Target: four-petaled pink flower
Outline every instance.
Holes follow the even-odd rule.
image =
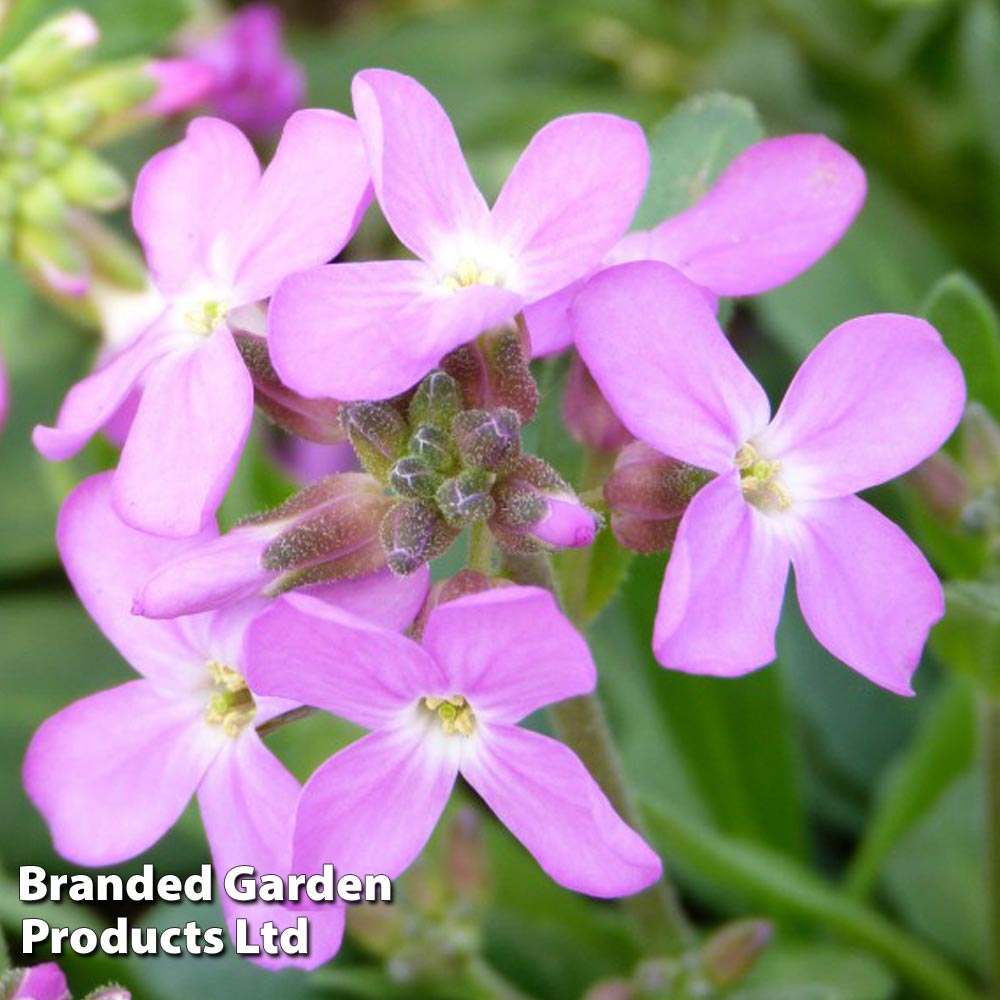
[[[154,281],[166,304],[161,314],[132,344],[69,392],[55,428],[37,427],[35,444],[46,457],[57,460],[72,456],[127,403],[137,387],[143,390],[114,479],[113,496],[117,513],[132,526],[160,535],[182,536],[196,533],[215,514],[241,453],[253,414],[253,385],[225,319],[232,310],[269,297],[283,276],[333,257],[351,237],[370,198],[368,167],[355,121],[332,111],[309,110],[297,113],[288,121],[273,161],[263,174],[250,144],[236,128],[215,118],[194,120],[182,142],[154,156],[139,175],[133,207],[134,225],[143,243]]]
[[[143,678],[82,699],[44,722],[31,741],[23,768],[26,791],[49,824],[58,851],[74,863],[95,866],[115,865],[149,848],[175,823],[196,794],[216,870],[223,873],[236,865],[253,864],[259,873],[286,875],[291,871],[291,825],[300,790],[298,782],[258,738],[256,727],[295,705],[284,700],[260,696],[245,680],[244,633],[266,602],[251,600],[216,612],[167,621],[154,621],[131,614],[134,590],[168,559],[211,538],[212,532],[181,540],[148,536],[121,523],[112,509],[110,476],[104,473],[86,481],[66,500],[58,524],[59,554],[82,602],[105,634]],[[338,950],[342,933],[342,907],[314,916],[308,967],[318,966]],[[270,919],[280,926],[294,925],[296,910],[269,904],[237,904],[222,893],[222,905],[231,928],[236,917],[247,917],[254,941],[261,923]],[[302,961],[294,958],[261,958],[264,964],[278,966]]]
[[[800,134],[765,140],[750,146],[729,165],[709,191],[690,207],[651,229],[629,233],[604,257],[603,266],[642,260],[657,260],[671,265],[702,288],[710,302],[724,296],[752,296],[771,290],[795,278],[822,257],[843,236],[863,204],[866,188],[864,173],[855,159],[837,144],[822,135]],[[583,284],[581,280],[524,310],[535,356],[558,352],[570,346],[572,338],[567,311]]]
[[[422,645],[305,596],[289,594],[252,624],[247,641],[248,677],[255,690],[321,707],[373,731],[320,766],[303,790],[295,823],[293,871],[306,873],[332,862],[341,873],[400,875],[414,860],[432,833],[460,773],[555,881],[572,889],[604,898],[632,894],[660,878],[661,862],[639,835],[622,821],[576,755],[561,743],[517,725],[524,717],[553,702],[593,692],[597,674],[585,641],[559,612],[551,595],[533,587],[507,587],[463,597],[435,608],[428,617]]]
[[[875,683],[906,695],[929,629],[943,614],[942,587],[922,554],[899,528],[853,493],[904,473],[942,445],[959,421],[966,397],[961,369],[932,326],[917,318],[889,314],[860,317],[833,329],[804,362],[773,419],[765,392],[733,351],[699,288],[662,262],[640,262],[617,266],[594,277],[577,297],[569,313],[577,346],[605,396],[631,432],[656,451],[718,474],[695,497],[683,516],[663,584],[652,645],[664,667],[731,677],[751,671],[775,658],[774,639],[790,564],[794,567],[799,601],[810,628],[828,650]]]
[[[367,70],[354,77],[354,108],[368,153],[376,195],[389,225],[419,260],[335,264],[290,277],[281,285],[270,306],[271,345],[275,369],[288,385],[305,396],[353,400],[391,397],[411,387],[450,351],[514,317],[525,305],[546,297],[591,271],[626,230],[641,196],[648,173],[648,151],[642,130],[634,123],[606,114],[581,114],[556,119],[538,132],[514,167],[491,212],[472,179],[450,121],[437,101],[416,80],[387,70]]]

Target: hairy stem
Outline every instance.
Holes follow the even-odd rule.
[[[468,568],[487,576],[491,574],[493,566],[493,542],[492,535],[487,524],[482,521],[476,521],[469,527],[468,554]]]
[[[267,736],[276,730],[286,725],[306,718],[317,712],[316,708],[308,706],[301,706],[278,715],[257,727],[257,733],[262,738]]]
[[[1000,1000],[1000,699],[984,694],[981,705],[981,728],[982,754],[985,777],[985,798],[987,861],[987,878],[989,909],[989,930],[987,954],[991,957],[991,997],[995,1000]]]

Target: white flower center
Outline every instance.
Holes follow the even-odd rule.
[[[206,721],[211,725],[219,725],[227,736],[236,737],[253,722],[257,711],[255,702],[244,677],[238,672],[226,665],[213,660],[206,664],[212,680],[212,691],[205,717]]]
[[[740,471],[742,492],[746,501],[761,510],[770,513],[785,511],[791,506],[792,498],[787,488],[778,478],[781,464],[779,460],[764,459],[753,444],[747,442],[737,451],[734,461]]]

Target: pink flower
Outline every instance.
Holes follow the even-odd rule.
[[[78,865],[109,866],[131,858],[154,844],[179,818],[193,795],[197,796],[214,864],[220,873],[238,864],[253,864],[260,873],[290,873],[291,823],[300,790],[296,780],[262,743],[254,728],[295,705],[279,699],[258,696],[244,681],[244,632],[264,602],[248,601],[219,612],[162,623],[131,615],[133,590],[166,559],[205,538],[174,540],[145,535],[124,525],[112,511],[110,475],[103,474],[85,481],[66,501],[57,526],[60,553],[79,597],[102,630],[143,678],[79,700],[43,723],[30,743],[24,766],[25,789],[48,823],[59,853]],[[318,914],[312,924],[312,951],[305,965],[318,966],[337,951],[342,934],[342,908]],[[253,930],[268,919],[282,926],[293,925],[298,912],[270,904],[235,904],[221,893],[221,902],[231,929],[236,917],[247,917]],[[277,967],[294,961],[280,958],[261,961]]]
[[[660,453],[718,474],[697,494],[683,515],[663,584],[653,640],[655,656],[665,667],[724,676],[743,675],[775,657],[774,639],[790,565],[794,566],[799,603],[810,628],[826,648],[871,681],[906,695],[929,629],[943,614],[942,588],[924,557],[899,528],[853,493],[900,475],[936,450],[948,437],[961,416],[966,393],[960,368],[930,324],[912,317],[890,314],[859,317],[834,329],[803,363],[773,420],[765,392],[734,353],[699,288],[664,263],[642,262],[618,266],[594,277],[575,300],[570,317],[577,346],[607,399],[633,435]]]
[[[27,969],[17,970],[13,973],[12,991],[3,994],[9,1000],[72,1000],[65,976],[55,963],[44,963]],[[3,985],[7,985],[5,977]]]
[[[279,8],[267,3],[253,3],[234,14],[222,28],[206,39],[192,40],[184,46],[185,54],[212,74],[213,82],[206,98],[214,113],[254,136],[267,136],[275,132],[303,102],[306,90],[305,74],[299,64],[285,52],[282,35],[282,20]]]
[[[649,230],[632,232],[623,238],[604,259],[604,266],[639,260],[658,260],[671,265],[705,290],[709,298],[756,295],[780,286],[809,268],[839,241],[863,205],[866,188],[864,173],[854,158],[834,142],[820,135],[795,135],[757,142],[737,157],[708,192],[692,206]],[[582,283],[577,283],[528,308],[525,314],[535,356],[558,352],[570,346],[572,340],[567,311]]]
[[[118,411],[137,387],[143,391],[112,486],[115,509],[131,525],[160,535],[193,535],[215,514],[242,450],[253,413],[253,386],[225,318],[230,311],[268,297],[285,274],[330,258],[351,237],[370,198],[368,172],[356,123],[336,112],[309,110],[290,118],[272,163],[262,175],[250,142],[233,126],[213,118],[193,121],[183,142],[154,156],[139,176],[133,208],[134,225],[143,242],[154,282],[166,304],[158,318],[128,347],[70,391],[62,407],[56,428],[37,427],[34,443],[48,459],[69,458]]]
[[[516,725],[526,716],[550,703],[593,691],[597,676],[587,645],[557,609],[551,595],[536,588],[506,587],[466,596],[436,607],[428,617],[421,645],[389,631],[372,627],[306,595],[291,595],[279,601],[251,627],[247,648],[251,685],[271,695],[301,699],[373,731],[323,764],[305,786],[296,819],[293,852],[295,872],[317,871],[328,861],[343,873],[398,875],[411,864],[430,836],[460,773],[555,881],[578,891],[605,897],[636,893],[661,877],[661,861],[617,814],[577,757],[561,743]]]
[[[395,234],[420,260],[336,264],[295,275],[282,284],[271,305],[273,360],[281,379],[304,396],[351,400],[387,398],[412,386],[448,352],[514,317],[524,306],[549,295],[592,270],[624,232],[642,194],[648,171],[648,151],[639,126],[610,115],[586,114],[556,119],[537,133],[513,169],[491,212],[473,181],[449,119],[437,101],[413,79],[387,70],[368,70],[356,75],[353,86],[354,107],[367,149],[378,201]]]
[[[150,61],[148,71],[158,85],[156,92],[141,109],[146,115],[165,116],[181,113],[200,104],[212,91],[216,75],[214,69],[196,59],[182,58]]]

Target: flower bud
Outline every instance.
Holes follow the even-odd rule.
[[[461,527],[473,522],[487,520],[494,514],[495,506],[491,493],[496,478],[494,474],[482,469],[465,469],[441,484],[435,495],[435,500],[439,510],[449,524],[453,526]]]
[[[131,992],[119,984],[113,983],[100,987],[89,993],[83,1000],[131,1000],[132,995]]]
[[[427,594],[424,602],[413,624],[414,637],[419,641],[431,613],[440,605],[469,594],[480,593],[498,586],[512,585],[508,581],[489,577],[475,570],[464,568],[453,576],[432,585]]]
[[[144,304],[143,315],[153,318],[148,310],[158,311],[152,304],[155,296],[151,296],[148,274],[144,261],[131,242],[97,218],[85,212],[71,212],[66,228],[74,240],[84,251],[96,278],[103,278],[105,282],[119,289],[123,295],[129,295],[133,292],[142,293],[142,299],[132,297],[131,302]],[[104,323],[105,334],[110,323]]]
[[[451,430],[453,420],[461,407],[461,395],[457,382],[443,371],[434,371],[423,379],[417,388],[409,404],[409,418],[411,426],[418,427],[425,425],[432,427],[446,434]]]
[[[139,59],[131,59],[104,65],[76,78],[62,90],[65,99],[82,102],[95,108],[98,116],[95,132],[103,138],[116,134],[136,120],[135,110],[154,96],[158,83],[149,71],[147,61]]]
[[[592,543],[599,526],[597,515],[581,503],[568,483],[548,464],[533,456],[521,456],[510,474],[499,482],[493,494],[496,504],[496,512],[490,522],[490,529],[502,546],[516,553],[529,554],[547,549],[584,547]]]
[[[65,197],[59,185],[50,177],[42,176],[20,193],[17,209],[20,219],[24,222],[45,229],[54,229],[60,227],[65,219],[67,207]]]
[[[82,68],[99,40],[99,30],[93,18],[81,11],[70,11],[46,22],[24,40],[5,61],[12,83],[18,90],[37,90],[44,89],[71,76]]]
[[[405,453],[409,433],[407,425],[401,414],[389,404],[378,402],[359,402],[346,405],[342,411],[343,425],[350,441],[364,468],[378,479],[386,481],[393,465]]]
[[[441,483],[441,475],[416,456],[403,456],[392,468],[389,475],[389,485],[400,497],[432,499]]]
[[[126,181],[113,167],[91,151],[83,147],[76,147],[66,162],[56,173],[54,178],[68,200],[82,207],[99,211],[111,211],[128,201],[129,187]]]
[[[152,60],[146,68],[156,85],[155,93],[145,104],[142,109],[145,114],[155,116],[167,116],[184,112],[201,103],[210,93],[215,81],[215,70],[196,59]]]
[[[402,500],[393,505],[383,519],[380,529],[380,536],[387,563],[391,570],[398,575],[403,576],[413,573],[423,565],[447,550],[458,536],[459,531],[451,527],[432,505],[418,500]]]
[[[214,609],[254,595],[274,596],[299,586],[356,577],[382,569],[386,563],[378,536],[379,526],[391,502],[375,479],[362,473],[333,474],[299,493],[274,510],[241,523],[227,533],[177,556],[158,569],[143,585],[134,598],[133,613],[152,618],[170,618]]]
[[[572,437],[580,443],[594,450],[610,452],[617,451],[634,439],[627,430],[607,402],[580,356],[574,352],[571,358],[563,399],[563,416]]]
[[[583,996],[583,1000],[638,1000],[638,995],[634,986],[629,980],[605,980],[594,983]]]
[[[495,410],[470,410],[457,414],[453,424],[453,436],[463,465],[476,467],[493,471],[500,471],[508,467],[517,457],[520,451],[520,419],[513,409],[502,407]]]
[[[95,127],[100,117],[100,110],[96,104],[82,95],[57,92],[41,96],[39,105],[46,130],[49,135],[64,141],[72,141],[78,139]]]
[[[516,329],[505,327],[485,333],[474,343],[462,346],[445,357],[440,366],[459,383],[466,409],[494,409],[498,407],[509,407],[517,413],[524,425],[534,418],[538,404],[538,389],[529,367],[530,358]]]
[[[30,225],[19,227],[16,236],[15,253],[19,262],[42,287],[60,296],[75,298],[85,295],[90,281],[88,262],[79,247],[61,230],[45,229]]]
[[[611,511],[611,527],[616,538],[623,547],[642,553],[665,551],[673,542],[680,519],[696,492],[711,478],[711,474],[662,455],[641,442],[633,442],[622,451],[617,460],[613,474],[604,486],[604,495]]]
[[[448,433],[428,424],[417,428],[409,441],[408,448],[411,455],[419,459],[428,467],[440,473],[448,473],[456,467],[455,451]]]
[[[265,334],[266,324],[262,309],[252,307],[235,311],[231,320],[235,341],[252,379],[256,405],[267,417],[284,430],[295,436],[317,444],[336,444],[345,441],[345,424],[341,419],[342,406],[339,402],[327,399],[310,399],[303,397],[286,387],[273,368]]]
[[[974,492],[978,492],[991,487],[1000,488],[1000,428],[987,410],[978,401],[972,401],[968,405],[961,424],[960,433],[962,461]]]
[[[768,921],[757,919],[745,919],[728,924],[711,935],[702,951],[702,966],[709,980],[717,987],[730,987],[741,981],[748,973],[771,940],[773,927]]]
[[[970,492],[968,483],[962,470],[952,458],[943,451],[934,454],[912,470],[907,476],[908,482],[929,512],[945,523],[956,524],[960,519],[969,499]]]

